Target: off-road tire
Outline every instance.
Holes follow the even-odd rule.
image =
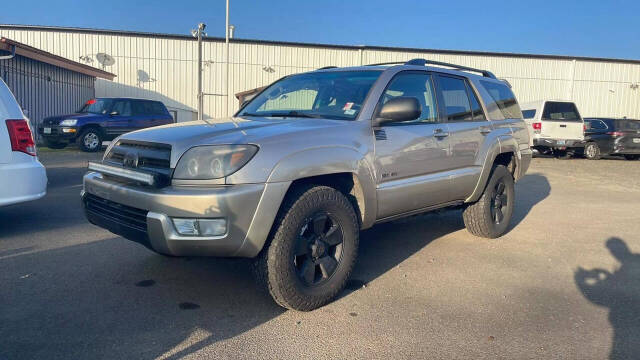
[[[601,154],[599,146],[595,143],[591,142],[586,144],[583,151],[584,153],[585,158],[591,160],[598,160],[601,158]]]
[[[45,139],[44,142],[46,146],[47,147],[51,149],[62,149],[66,147],[67,145],[67,143],[63,142],[59,142]]]
[[[253,270],[257,281],[272,296],[276,303],[285,308],[301,311],[310,311],[329,303],[343,290],[356,262],[359,242],[359,224],[353,206],[343,194],[331,187],[307,185],[292,190],[285,199],[277,216],[266,244],[254,262]],[[342,254],[334,273],[320,285],[313,287],[304,284],[298,276],[293,262],[295,245],[299,238],[300,231],[309,218],[321,212],[327,212],[340,225],[343,237]]]
[[[493,169],[484,191],[481,197],[477,202],[467,205],[463,211],[463,218],[465,226],[470,233],[476,236],[486,238],[496,238],[501,236],[507,231],[514,207],[515,193],[514,180],[512,175],[504,165],[496,165]],[[505,210],[500,210],[503,214],[503,219],[500,223],[496,224],[492,211],[494,203],[494,196],[496,193],[496,187],[499,183],[503,183],[505,187],[504,192],[507,197],[507,204]]]
[[[628,154],[623,157],[627,160],[636,160],[640,159],[640,155],[636,154]]]
[[[96,128],[88,128],[81,133],[77,140],[78,145],[82,151],[89,152],[96,152],[102,149],[103,136],[100,130]],[[93,141],[89,144],[85,141],[87,137],[92,137],[95,136],[97,144],[96,145]],[[91,145],[92,144],[96,146]]]

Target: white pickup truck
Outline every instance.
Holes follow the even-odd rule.
[[[584,147],[584,122],[579,112],[575,103],[569,101],[553,100],[541,100],[533,102],[521,104],[524,121],[527,123],[532,141],[532,148],[541,153],[552,153],[558,157],[564,157],[572,155],[578,149]]]

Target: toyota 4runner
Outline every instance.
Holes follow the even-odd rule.
[[[81,197],[89,221],[159,253],[175,256],[229,256],[254,258],[256,277],[278,304],[287,308],[308,311],[328,303],[343,289],[356,263],[360,230],[378,223],[446,207],[462,207],[464,223],[473,235],[496,239],[507,231],[514,207],[514,182],[526,173],[531,157],[529,134],[516,99],[508,85],[487,71],[419,59],[408,62],[345,68],[332,67],[285,77],[266,88],[225,122],[194,121],[137,131],[120,136],[108,147],[101,163],[90,163]]]

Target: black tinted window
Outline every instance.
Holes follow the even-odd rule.
[[[640,120],[618,119],[620,120],[615,120],[615,122],[616,130],[625,131],[627,130],[636,131],[640,130]]]
[[[522,114],[524,119],[532,119],[535,117],[536,111],[535,109],[531,110],[522,110]]]
[[[154,115],[166,115],[165,107],[162,103],[158,102],[150,102],[150,104],[151,110]]]
[[[126,100],[115,100],[111,112],[116,112],[119,114],[117,115],[126,116],[130,116],[132,115],[131,106],[130,102]]]
[[[508,119],[522,119],[522,114],[514,94],[506,84],[502,83],[481,80],[480,82],[490,95],[497,106],[501,111],[504,117]]]
[[[603,130],[604,130],[608,128],[604,122],[596,119],[597,120],[589,120],[588,123],[588,128],[592,129]]]
[[[575,104],[568,102],[546,102],[542,116],[543,120],[570,121],[581,121],[581,120],[576,107]]]
[[[439,76],[439,92],[440,92],[447,121],[468,121],[473,119],[469,100],[464,80],[445,76]]]
[[[470,97],[473,115],[473,120],[476,121],[481,121],[486,120],[486,118],[483,112],[482,108],[474,91],[471,87],[467,84]]]

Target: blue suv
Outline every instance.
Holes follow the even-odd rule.
[[[88,101],[77,113],[59,116],[46,117],[39,126],[38,131],[47,146],[54,149],[60,149],[75,141],[83,151],[92,152],[100,150],[103,140],[111,140],[120,135],[135,130],[172,123],[175,121],[162,102],[149,100],[126,98],[96,98]]]

